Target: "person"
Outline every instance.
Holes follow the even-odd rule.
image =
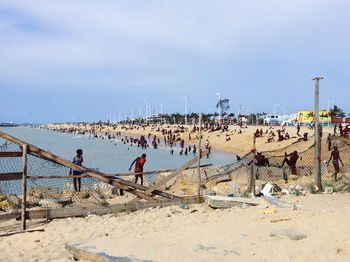
[[[260,137],[260,132],[258,128],[254,134],[255,137]]]
[[[207,158],[209,158],[209,156],[211,152],[211,147],[209,146],[207,150],[208,150]]]
[[[134,163],[135,163],[134,173],[142,173],[143,171],[143,167],[146,161],[146,154],[142,154],[141,157],[137,157],[131,164],[129,168],[129,170],[130,172]],[[143,175],[141,174],[137,175],[135,175],[135,182],[136,184],[139,178],[140,178],[141,181],[141,185],[143,185]]]
[[[254,158],[256,160],[255,165],[259,167],[268,166],[270,166],[269,160],[266,158],[265,157],[259,149],[257,152],[257,156],[256,154]],[[248,165],[250,165],[253,161],[252,159]]]
[[[81,149],[77,149],[76,151],[77,155],[74,157],[72,162],[77,165],[82,166],[83,158],[83,150]],[[81,179],[80,177],[78,178],[73,178],[74,186],[74,188],[76,192],[80,192],[81,188]],[[73,176],[79,176],[83,173],[82,172],[75,170],[73,170]],[[72,169],[70,169],[70,174],[68,175],[72,175]]]
[[[282,163],[282,168],[286,162],[290,168],[292,174],[294,175],[298,174],[296,172],[296,163],[299,157],[297,151],[295,151],[288,155],[285,151],[285,157]],[[290,159],[288,160],[287,156],[290,156]]]
[[[329,133],[327,138],[328,150],[329,151],[331,151],[331,140],[332,142],[331,134]]]
[[[208,138],[205,142],[205,148],[208,149],[209,145],[209,143]]]
[[[337,146],[334,146],[334,150],[331,153],[330,159],[328,160],[327,165],[328,166],[330,161],[333,159],[333,164],[335,171],[334,175],[335,179],[336,182],[337,180],[337,174],[338,174],[340,170],[339,165],[339,160],[342,164],[342,166],[344,166],[343,162],[340,157],[340,154],[338,150]]]
[[[285,137],[286,140],[290,139],[290,136],[288,132],[286,132]]]
[[[300,124],[298,122],[297,127],[297,135],[300,136],[302,136],[299,134],[300,130]]]
[[[308,134],[306,131],[303,135],[303,139],[304,141],[308,141]]]
[[[281,130],[276,131],[278,132],[278,140],[279,142],[284,140],[284,138],[282,134],[281,135]]]

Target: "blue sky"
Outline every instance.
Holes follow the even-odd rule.
[[[339,106],[349,113],[350,61],[350,1],[299,0],[281,1],[242,0],[216,1],[78,1],[32,1],[0,0],[0,122],[12,121],[19,122],[57,122],[106,120],[107,112],[116,112],[118,121],[118,111],[130,117],[132,107],[136,115],[140,108],[145,115],[145,98],[156,112],[160,111],[159,104],[163,104],[163,111],[167,113],[177,112],[184,113],[184,96],[188,96],[189,108],[192,112],[215,112],[216,92],[222,93],[222,97],[230,99],[231,111],[237,113],[239,104],[243,105],[242,112],[273,112],[275,103],[278,112],[295,113],[299,110],[312,109],[314,104],[314,83],[311,79],[317,75],[326,78],[320,82],[320,103],[323,108],[327,108],[328,101]]]

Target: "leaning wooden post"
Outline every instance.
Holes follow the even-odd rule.
[[[198,151],[197,168],[198,177],[197,192],[197,202],[200,203],[200,195],[201,195],[200,191],[201,179],[200,168],[201,150],[201,127],[202,113],[200,113],[199,116],[199,123],[198,121],[199,129],[198,147]]]
[[[26,230],[26,197],[27,189],[26,191],[27,185],[27,144],[24,144],[23,147],[23,167],[22,186],[22,201],[21,224],[22,230]]]

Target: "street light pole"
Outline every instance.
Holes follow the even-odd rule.
[[[188,121],[187,117],[188,111],[188,97],[186,96],[182,98],[185,100],[185,125],[187,125]]]
[[[316,184],[319,189],[322,189],[321,174],[321,145],[320,136],[319,115],[319,80],[324,78],[322,77],[316,77],[313,79],[315,82],[315,168]]]
[[[161,119],[160,123],[162,124],[162,120],[163,110],[163,104],[160,104],[160,109]]]

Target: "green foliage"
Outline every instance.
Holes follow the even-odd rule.
[[[333,187],[334,189],[334,184],[331,182],[324,182],[323,187]]]
[[[113,214],[116,218],[122,210],[119,206],[118,208],[116,208],[113,212]]]
[[[125,210],[127,213],[133,212],[137,210],[135,204],[127,204]]]
[[[335,105],[334,105],[332,109],[330,111],[330,116],[333,117],[345,117],[345,114],[343,110],[339,107]]]
[[[220,99],[216,105],[216,108],[220,108],[223,116],[225,116],[227,113],[227,111],[230,107],[229,103],[229,99],[225,98],[226,99]]]
[[[241,196],[241,197],[245,198],[249,198],[250,196],[249,192],[245,191],[244,191]]]
[[[290,192],[295,195],[298,196],[300,195],[301,191],[300,189],[294,187],[290,189]]]
[[[311,183],[307,185],[307,188],[309,192],[313,194],[317,193],[316,186],[313,184]]]

